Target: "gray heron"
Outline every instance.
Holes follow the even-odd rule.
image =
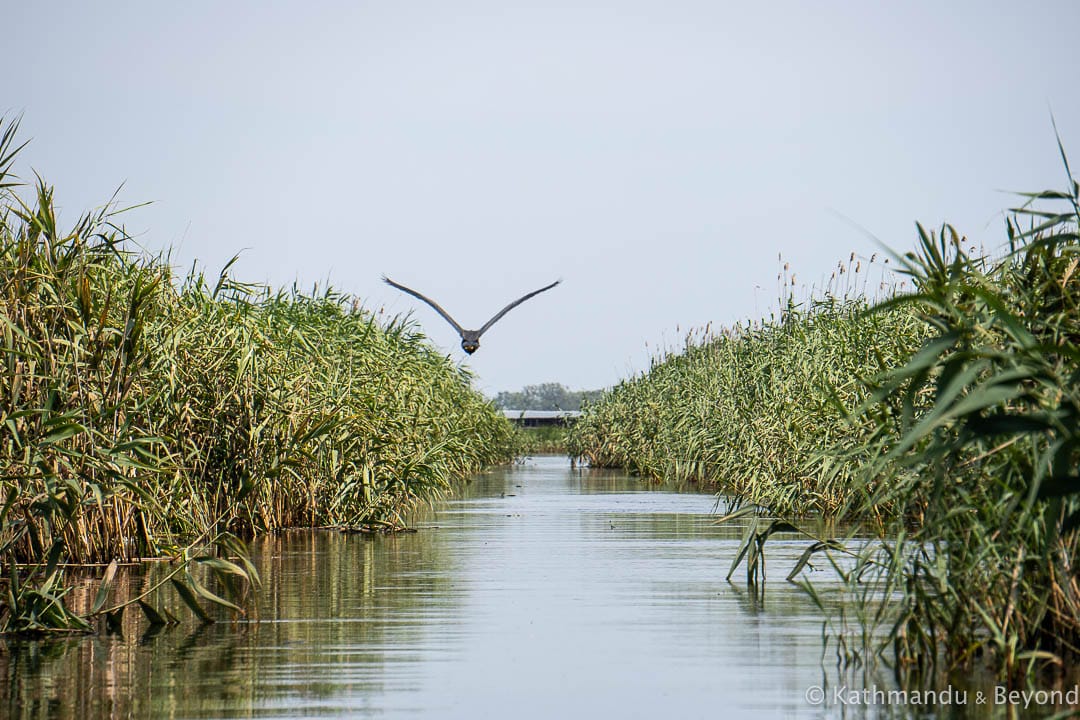
[[[459,324],[440,306],[435,302],[416,291],[393,281],[389,277],[383,276],[384,282],[427,303],[447,321],[458,333],[462,339],[461,344],[462,349],[470,355],[478,349],[480,337],[508,312],[520,304],[540,293],[559,285],[560,279],[546,286],[525,295],[515,300],[506,306],[490,319],[478,330],[466,330]]]

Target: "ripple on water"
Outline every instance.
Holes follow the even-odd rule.
[[[53,657],[44,657],[41,644],[22,644],[6,657],[8,716],[37,718],[48,705],[50,717],[377,717],[381,718],[724,717],[820,717],[831,713],[804,702],[806,687],[822,683],[820,613],[799,589],[781,580],[804,546],[777,536],[769,545],[770,584],[763,600],[724,580],[744,527],[712,524],[715,501],[711,495],[663,491],[617,473],[574,470],[560,458],[546,458],[479,476],[460,495],[416,516],[417,533],[371,537],[325,532],[293,532],[259,540],[253,545],[264,580],[257,622],[223,623],[192,631],[189,625],[150,639],[96,637],[71,642]]]

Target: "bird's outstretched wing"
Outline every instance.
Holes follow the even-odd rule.
[[[554,287],[560,283],[561,279],[544,287],[529,293],[510,303],[484,324],[478,331],[478,336],[484,333],[508,312],[515,307],[538,294]]]
[[[388,284],[421,300],[428,304],[442,316],[447,321],[451,324],[460,335],[464,334],[464,329],[442,308],[437,303],[418,292],[395,282],[384,275],[382,279]]]

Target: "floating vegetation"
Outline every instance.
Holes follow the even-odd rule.
[[[166,579],[198,616],[205,601],[240,611],[243,587],[259,581],[239,537],[294,526],[401,527],[405,509],[431,499],[487,464],[510,459],[514,429],[472,388],[470,375],[439,353],[411,326],[396,319],[383,323],[348,296],[332,292],[278,292],[232,279],[229,265],[211,281],[198,271],[178,279],[165,258],[133,252],[113,206],[82,216],[69,231],[58,228],[52,188],[39,178],[33,199],[21,199],[10,170],[17,152],[17,122],[6,122],[0,137],[0,560],[0,631],[86,630],[88,621],[66,609],[64,565],[170,557],[176,568]],[[90,615],[118,611],[105,605],[112,571],[108,571]],[[131,600],[153,621],[153,595]]]

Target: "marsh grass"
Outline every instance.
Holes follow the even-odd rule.
[[[989,663],[1007,675],[1029,675],[1039,669],[1066,668],[1080,658],[1080,588],[1077,568],[1080,509],[1080,292],[1076,272],[1080,258],[1080,190],[1061,151],[1070,186],[1066,190],[1029,193],[1007,224],[1008,249],[998,256],[969,255],[959,234],[948,225],[936,234],[919,228],[919,247],[901,259],[915,291],[880,308],[911,307],[930,331],[930,337],[906,363],[877,378],[870,398],[852,417],[872,430],[853,451],[864,467],[846,511],[858,513],[886,505],[896,509],[886,522],[881,545],[864,550],[874,558],[874,581],[899,593],[898,613],[886,641],[900,667],[920,674],[936,667]]]
[[[763,578],[765,545],[773,532],[801,527],[800,519],[813,514],[854,522],[852,533],[836,538],[807,533],[807,551],[789,576],[817,598],[814,584],[798,575],[804,567],[825,557],[852,599],[840,618],[829,618],[841,661],[859,664],[884,660],[917,683],[943,670],[980,666],[1009,679],[1043,677],[1042,670],[1066,670],[1080,659],[1080,587],[1077,569],[1080,515],[1080,189],[1061,150],[1069,184],[1065,190],[1028,193],[1007,223],[1008,248],[995,254],[977,251],[949,225],[934,233],[919,226],[916,250],[894,258],[893,267],[908,278],[902,293],[870,303],[857,296],[789,304],[781,318],[732,330],[658,359],[647,374],[622,383],[587,410],[571,433],[571,451],[598,465],[626,467],[653,478],[690,478],[711,483],[741,501],[754,518],[728,576],[745,564],[749,585]]]
[[[516,436],[515,455],[524,456],[540,454],[565,454],[567,450],[567,441],[568,427],[554,425],[550,426],[528,427],[517,427]]]
[[[278,292],[234,280],[227,267],[211,280],[198,271],[178,279],[165,258],[132,252],[113,205],[81,217],[69,231],[58,227],[52,188],[38,177],[31,199],[23,200],[11,172],[18,122],[6,122],[0,144],[0,512],[0,558],[5,576],[0,604],[0,631],[86,630],[89,620],[66,610],[64,563],[111,563],[166,556],[176,564],[161,586],[174,588],[199,617],[204,600],[239,611],[244,585],[259,581],[239,538],[284,527],[341,526],[394,530],[409,507],[434,498],[482,466],[510,458],[513,429],[471,386],[469,374],[441,355],[405,321],[380,322],[350,297],[333,292]],[[90,615],[119,611],[104,604],[116,565],[109,565]],[[153,594],[138,600],[152,623]],[[228,598],[208,588],[232,590]]]
[[[850,433],[844,407],[860,403],[868,393],[858,378],[875,375],[908,357],[924,333],[913,313],[906,309],[866,316],[868,302],[860,296],[830,295],[797,303],[789,296],[780,316],[764,322],[725,329],[718,334],[689,335],[681,352],[657,355],[647,373],[619,383],[598,402],[588,404],[569,434],[569,451],[596,467],[625,467],[654,480],[692,481],[713,486],[740,501],[761,504],[780,514],[836,514],[845,502],[859,464],[821,460],[820,450],[832,443],[844,442]]]

